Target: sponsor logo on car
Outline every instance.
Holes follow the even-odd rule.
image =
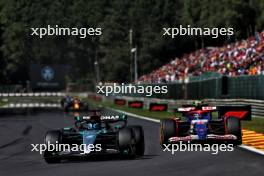
[[[117,115],[113,116],[101,116],[101,120],[114,120],[119,119],[119,116]]]

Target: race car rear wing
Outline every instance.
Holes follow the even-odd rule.
[[[215,106],[205,106],[197,107],[191,106],[189,107],[181,107],[176,110],[179,112],[187,112],[195,110],[212,111],[216,111],[217,109],[217,107]]]
[[[179,112],[188,112],[196,109],[194,108],[196,107],[181,107],[176,110]]]
[[[243,120],[250,121],[252,117],[251,116],[251,105],[227,105],[223,106],[218,106],[217,108],[218,114],[218,118],[222,118],[233,117],[240,118],[238,119]]]
[[[177,109],[177,112],[180,112],[184,114],[191,111],[197,110],[210,111],[212,112],[217,111],[218,113],[218,118],[223,118],[230,117],[232,116],[240,119],[241,120],[245,120],[250,121],[251,119],[251,106],[249,105],[234,105],[216,106],[210,106],[206,105],[200,106],[189,106],[185,105]]]

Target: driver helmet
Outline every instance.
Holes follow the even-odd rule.
[[[193,115],[194,119],[198,119],[202,117],[202,115],[198,113],[194,113]]]
[[[100,129],[98,128],[100,128],[100,124],[98,123],[85,123],[84,125],[83,123],[83,128],[90,130]]]
[[[203,101],[202,101],[197,100],[193,102],[193,104],[195,107],[200,106],[203,104]]]
[[[66,95],[65,99],[66,101],[70,101],[71,99],[72,98],[68,95]]]

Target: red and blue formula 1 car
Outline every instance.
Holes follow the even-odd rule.
[[[162,145],[164,144],[184,142],[197,142],[232,143],[235,145],[239,145],[242,143],[241,120],[251,120],[251,106],[239,106],[235,105],[214,107],[203,104],[200,104],[195,106],[185,106],[178,108],[178,112],[182,112],[182,117],[178,118],[163,119],[160,123],[160,140]],[[213,112],[218,113],[218,119],[213,119],[212,114]],[[183,117],[186,120],[182,120]]]

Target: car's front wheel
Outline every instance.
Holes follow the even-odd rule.
[[[174,137],[176,134],[176,125],[174,120],[170,119],[162,119],[160,122],[160,141],[161,145],[168,143],[169,138]]]
[[[239,145],[242,144],[242,139],[241,124],[239,119],[235,117],[230,117],[228,118],[227,118],[225,123],[226,127],[226,132],[227,134],[231,134],[237,137],[237,139],[234,143],[235,145]]]
[[[62,140],[62,136],[61,131],[57,130],[52,130],[54,131],[48,131],[45,136],[44,141],[46,145],[47,148],[48,146],[49,145],[55,145],[60,144]],[[45,150],[44,153],[44,160],[48,163],[58,163],[62,160],[61,159],[56,153],[59,151],[53,151]]]

